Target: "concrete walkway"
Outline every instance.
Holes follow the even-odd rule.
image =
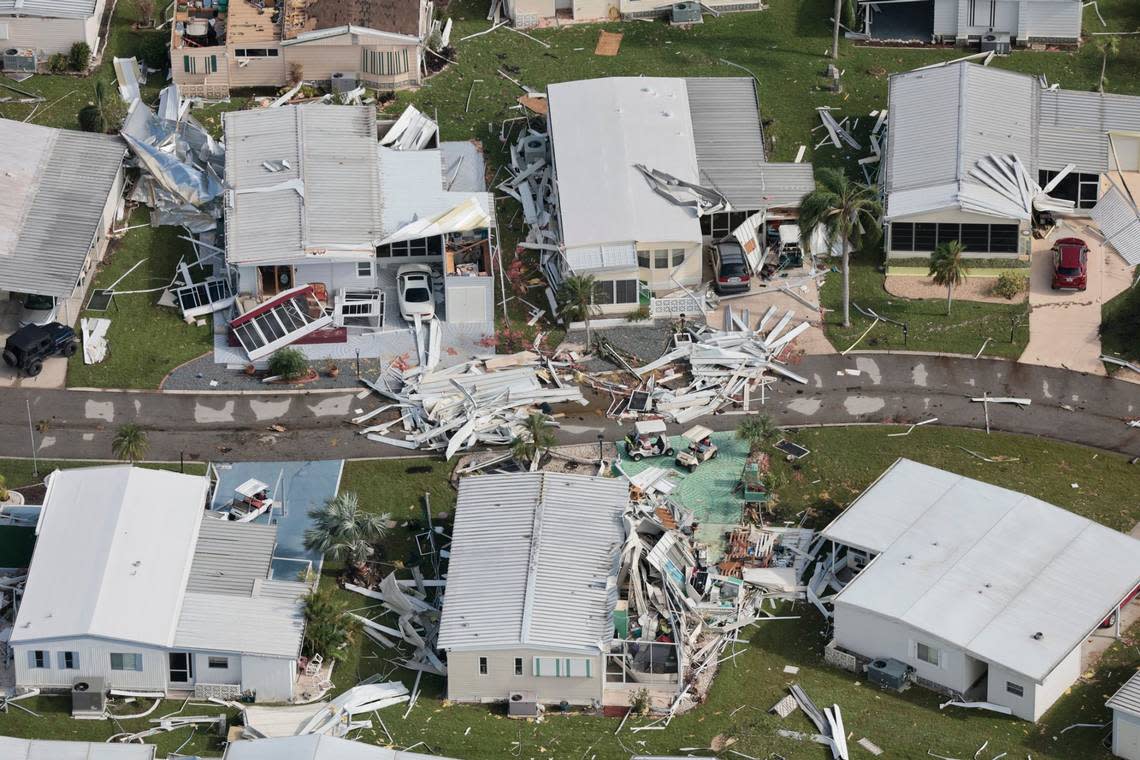
[[[1140,417],[1140,393],[1135,385],[1106,377],[1003,361],[901,354],[807,356],[794,369],[809,379],[807,387],[781,381],[769,397],[766,411],[784,426],[918,421],[936,415],[943,425],[983,428],[983,405],[968,401],[974,395],[1020,396],[1032,399],[1030,408],[993,404],[990,413],[992,429],[1061,439],[1140,457],[1140,429],[1126,426],[1125,419]],[[375,408],[379,403],[364,393],[341,392],[256,395],[57,391],[14,388],[0,393],[0,456],[30,457],[31,448],[25,403],[30,403],[32,420],[44,429],[35,435],[40,458],[111,458],[111,440],[117,427],[129,420],[143,425],[149,433],[151,459],[178,460],[181,453],[192,459],[267,460],[408,456],[414,452],[368,442],[345,419],[351,414]],[[588,407],[564,406],[560,442],[595,442],[598,433],[617,438],[625,431],[602,415],[609,396]],[[712,429],[733,429],[738,420],[732,413],[702,420]]]

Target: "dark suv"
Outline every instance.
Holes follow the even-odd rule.
[[[55,322],[44,325],[29,324],[21,328],[7,338],[3,354],[3,359],[5,364],[31,377],[37,376],[42,371],[44,359],[57,355],[69,357],[77,352],[80,345],[75,332],[71,327]]]
[[[721,295],[746,292],[750,290],[750,282],[751,278],[744,252],[740,245],[734,241],[723,241],[716,244],[714,251],[714,259],[715,275],[714,288],[716,292]]]

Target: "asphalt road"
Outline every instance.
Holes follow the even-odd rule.
[[[808,356],[794,370],[810,379],[806,387],[782,379],[763,407],[781,426],[891,422],[910,423],[936,416],[942,425],[984,428],[984,406],[968,399],[984,394],[1030,398],[1030,407],[990,404],[991,429],[1061,439],[1140,457],[1140,429],[1128,427],[1126,419],[1140,417],[1140,385],[1071,371],[992,360],[892,354]],[[29,457],[31,453],[28,404],[40,458],[111,459],[111,440],[117,427],[132,420],[148,429],[151,459],[249,460],[351,458],[406,456],[415,452],[367,441],[347,420],[356,413],[377,407],[379,400],[353,392],[238,394],[4,389],[0,394],[0,456]],[[617,438],[623,431],[598,410],[609,402],[601,397],[589,407],[564,406],[560,442],[595,442],[598,432]],[[739,420],[734,412],[701,420],[714,429],[732,429]],[[751,408],[761,408],[757,398]]]

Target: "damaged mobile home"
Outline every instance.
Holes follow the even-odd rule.
[[[981,46],[983,51],[991,49],[1008,54],[1013,46],[1028,46],[1035,43],[1056,43],[1072,45],[1079,43],[1081,36],[1083,8],[1088,4],[1079,0],[972,0],[966,3],[959,0],[899,0],[879,4],[871,0],[859,0],[859,7],[862,14],[861,32],[848,32],[847,37],[855,39],[869,39],[894,42],[942,43]]]
[[[565,275],[587,273],[595,276],[595,306],[603,313],[622,313],[637,307],[643,291],[661,294],[702,284],[703,244],[724,238],[749,220],[753,244],[744,246],[747,254],[758,256],[764,240],[764,219],[795,219],[801,199],[815,187],[811,165],[767,162],[758,96],[753,79],[736,77],[707,78],[614,77],[549,85],[546,132],[526,131],[512,152],[512,178],[498,188],[520,200],[529,231],[527,244],[542,251],[542,268],[555,290]]]
[[[8,643],[14,659],[16,687],[68,692],[77,683],[102,684],[105,689],[229,698],[247,694],[262,702],[292,699],[304,626],[301,599],[309,587],[303,583],[271,579],[271,561],[276,541],[276,526],[233,522],[205,509],[210,485],[208,478],[120,465],[56,471],[49,478],[28,579]]]
[[[900,258],[929,255],[942,241],[959,240],[967,257],[1011,257],[1030,254],[1033,228],[1041,216],[1120,216],[1097,207],[1102,199],[1135,219],[1135,206],[1123,205],[1119,173],[1140,171],[1140,97],[1066,90],[1046,85],[1036,77],[965,62],[891,75],[889,90],[889,113],[880,189],[884,199],[887,257]],[[1140,251],[1121,234],[1116,248],[1133,264],[1140,260]],[[1107,180],[1111,191],[1102,194],[1102,179]],[[1108,232],[1115,236],[1120,230],[1110,224]]]
[[[974,703],[1036,722],[1082,674],[1082,652],[1086,638],[1104,624],[1119,625],[1119,610],[1140,588],[1140,541],[1037,499],[901,458],[820,534],[831,544],[820,555],[838,576],[841,589],[834,597],[834,638],[827,648],[827,661],[860,671],[870,662],[882,669],[895,662],[906,679],[952,696],[958,702]]]

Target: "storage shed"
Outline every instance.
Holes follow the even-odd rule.
[[[834,598],[834,646],[861,659],[895,658],[911,666],[917,682],[942,691],[1002,706],[1023,719],[1037,721],[1080,675],[1084,640],[1114,616],[1140,583],[1140,541],[1030,496],[900,458],[822,533],[841,550],[874,557]]]
[[[1140,760],[1140,672],[1136,672],[1105,704],[1112,710],[1112,753],[1125,760]]]
[[[105,0],[0,0],[0,46],[9,49],[34,51],[41,64],[45,63],[48,56],[58,53],[67,53],[75,42],[85,42],[94,53],[100,47],[100,27],[106,4]]]

